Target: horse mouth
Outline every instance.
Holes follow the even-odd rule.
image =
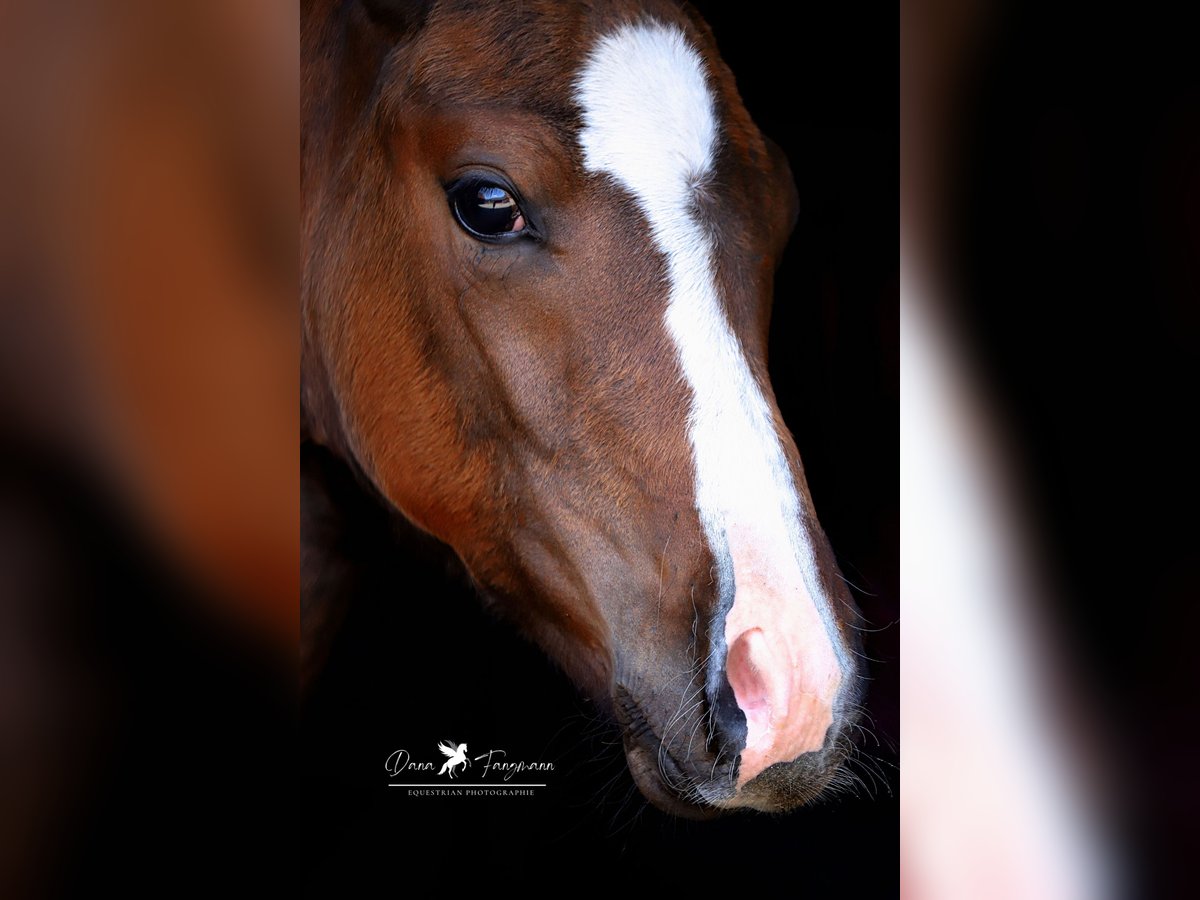
[[[614,693],[616,715],[621,727],[628,768],[638,788],[647,799],[661,810],[684,818],[703,820],[716,818],[723,810],[706,799],[704,784],[685,771],[655,731],[639,704],[623,687],[618,686]]]

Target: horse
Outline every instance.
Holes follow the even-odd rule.
[[[328,466],[302,466],[302,678],[315,678],[344,606],[335,534],[322,524],[339,496],[328,479],[351,480],[414,533],[452,551],[488,607],[512,621],[617,722],[630,772],[645,797],[664,811],[698,819],[745,808],[779,813],[811,801],[838,779],[863,698],[855,610],[816,515],[794,440],[783,422],[768,375],[766,354],[774,273],[798,214],[797,193],[786,157],[752,122],[706,23],[685,4],[662,0],[484,2],[480,0],[305,0],[302,9],[302,280],[301,439],[346,470],[331,477]]]

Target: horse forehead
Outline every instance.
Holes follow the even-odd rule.
[[[677,4],[660,0],[614,0],[606,5],[558,0],[534,0],[530,2],[462,2],[437,5],[414,45],[394,62],[404,75],[397,80],[404,91],[432,102],[458,108],[508,106],[538,113],[552,126],[572,135],[580,127],[577,91],[579,76],[597,49],[613,36],[637,24],[668,28],[707,58],[709,52],[692,22]],[[710,76],[723,81],[725,71],[713,71]]]

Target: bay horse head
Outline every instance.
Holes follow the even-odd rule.
[[[800,805],[829,785],[846,754],[861,682],[854,661],[853,607],[814,511],[795,443],[784,424],[769,381],[766,352],[774,273],[796,217],[796,191],[786,160],[750,119],[707,26],[686,7],[658,0],[484,2],[480,0],[311,2],[304,8],[302,421],[307,435],[356,467],[398,513],[454,550],[489,604],[513,620],[618,720],[631,773],[645,796],[664,809],[692,816],[740,806],[776,812]]]

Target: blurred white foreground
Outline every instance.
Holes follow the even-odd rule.
[[[1044,701],[1055,646],[1032,612],[1039,595],[1022,543],[1027,533],[1003,469],[1004,454],[972,377],[938,311],[940,307],[914,283],[912,267],[901,260],[901,407],[900,414],[902,689],[901,845],[902,895],[913,900],[957,900],[961,898],[1099,898],[1119,894],[1117,873],[1077,778],[1068,738]]]

